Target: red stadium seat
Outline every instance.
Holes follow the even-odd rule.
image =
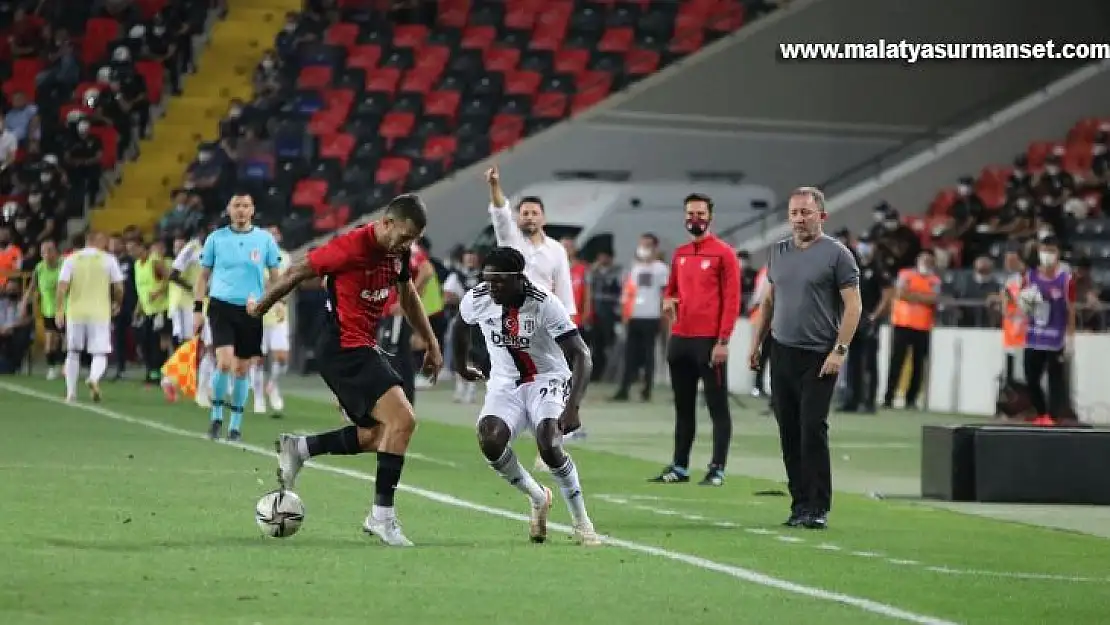
[[[676,32],[668,47],[671,52],[685,54],[689,54],[695,52],[701,48],[704,43],[704,31],[699,29],[697,30],[689,30]]]
[[[357,68],[369,71],[377,67],[380,61],[382,54],[382,50],[380,46],[376,45],[358,45],[351,48],[347,61],[347,67],[352,68]]]
[[[688,3],[682,4],[675,18],[674,27],[676,31],[685,31],[702,30],[709,18],[709,8],[701,6],[697,3]]]
[[[12,66],[12,73],[11,78],[15,80],[22,80],[27,79],[34,80],[37,75],[42,71],[45,65],[44,61],[38,58],[21,58],[15,60]]]
[[[81,46],[81,65],[89,66],[99,62],[104,56],[110,42],[118,38],[120,30],[120,24],[111,18],[93,18],[86,22],[86,29]]]
[[[1028,165],[1031,170],[1038,171],[1043,168],[1044,162],[1048,155],[1052,153],[1055,146],[1054,142],[1041,141],[1030,143],[1027,152]]]
[[[168,0],[138,0],[137,3],[139,7],[140,13],[143,20],[151,20],[159,13],[163,10],[168,3]]]
[[[451,56],[451,50],[447,46],[437,45],[431,45],[422,49],[417,56],[414,69],[442,71],[449,61]]]
[[[521,54],[519,50],[514,48],[510,48],[490,47],[485,50],[483,55],[485,68],[489,71],[507,73],[515,70],[518,64]]]
[[[957,193],[955,189],[948,188],[940,191],[934,198],[929,207],[928,214],[935,216],[947,216],[951,207],[957,199]]]
[[[575,77],[576,89],[579,93],[591,92],[599,92],[604,99],[610,92],[613,80],[612,74],[608,72],[595,70],[578,72]]]
[[[445,116],[453,119],[457,113],[461,98],[461,93],[454,91],[436,91],[426,95],[424,103],[424,114],[432,116]]]
[[[295,186],[290,204],[297,206],[314,206],[319,203],[324,201],[328,191],[328,185],[327,181],[318,179],[309,178],[298,181]]]
[[[612,28],[606,31],[599,42],[597,49],[603,52],[616,52],[623,53],[629,51],[633,46],[635,34],[633,29],[628,27],[620,27],[618,28]]]
[[[323,92],[323,97],[325,108],[332,111],[342,112],[343,118],[347,116],[353,106],[355,96],[353,91],[349,89],[328,89]]]
[[[977,195],[982,201],[985,207],[989,210],[998,210],[1005,204],[1006,198],[1006,192],[1004,187],[996,186],[992,186],[981,189],[977,189]]]
[[[497,37],[497,29],[491,26],[472,26],[465,29],[460,45],[462,49],[475,49],[484,50],[488,48],[493,44]]]
[[[574,97],[571,104],[571,114],[577,114],[601,102],[608,96],[608,91],[594,90],[577,93]]]
[[[421,48],[428,37],[429,31],[426,26],[415,24],[397,25],[393,30],[392,45],[396,47],[411,48]]]
[[[1084,178],[1090,170],[1093,161],[1092,142],[1080,141],[1066,144],[1062,165],[1064,170]]]
[[[346,120],[346,114],[342,111],[323,109],[316,112],[311,116],[307,129],[308,133],[314,136],[325,136],[336,133]]]
[[[379,163],[378,168],[375,174],[375,182],[378,184],[392,184],[401,182],[408,176],[412,165],[408,159],[399,157],[384,157]]]
[[[661,60],[661,56],[658,52],[650,50],[634,49],[628,52],[625,56],[625,68],[628,74],[641,76],[651,74],[658,70]]]
[[[339,133],[326,136],[321,139],[319,151],[319,156],[324,158],[338,159],[345,168],[356,143],[356,139],[352,135],[345,133]]]
[[[518,30],[531,30],[535,25],[537,14],[536,10],[531,7],[518,4],[514,4],[508,8],[503,23],[506,28]]]
[[[567,107],[567,97],[565,94],[553,92],[539,94],[535,100],[533,106],[533,116],[546,119],[557,119],[561,118],[565,115]]]
[[[405,112],[390,112],[385,115],[379,127],[379,135],[389,140],[393,140],[409,136],[412,132],[415,126],[416,118],[413,113]]]
[[[367,76],[366,91],[392,94],[396,92],[402,74],[402,70],[394,67],[378,68]]]
[[[1069,132],[1067,136],[1069,143],[1075,141],[1092,141],[1098,132],[1103,120],[1096,118],[1086,118],[1076,123]]]
[[[359,30],[356,24],[340,22],[329,27],[325,34],[325,43],[334,46],[340,46],[349,50],[357,45],[357,41]]]
[[[561,48],[567,29],[567,24],[569,20],[569,14],[568,17],[560,21],[548,22],[544,21],[545,17],[541,17],[534,29],[529,44],[529,48],[535,50],[544,50],[555,51]]]
[[[590,54],[589,50],[581,49],[566,49],[556,52],[554,59],[554,68],[556,72],[575,74],[584,71],[589,62]]]
[[[4,94],[9,101],[15,93],[24,93],[30,101],[34,101],[37,93],[35,78],[14,80],[14,78],[3,83],[2,87]]]
[[[469,2],[465,1],[445,1],[439,2],[437,21],[439,25],[451,28],[461,28],[465,27],[469,18],[470,10]]]
[[[506,79],[505,84],[505,95],[523,95],[532,96],[536,94],[542,82],[542,77],[539,73],[531,71],[517,71],[509,74]]]
[[[500,132],[514,132],[519,136],[523,131],[526,122],[522,116],[511,114],[499,114],[494,116],[490,128],[490,135]]]
[[[102,147],[100,162],[101,167],[106,171],[114,169],[117,163],[119,136],[118,132],[113,126],[103,126],[91,125],[89,131],[91,135],[95,136],[100,140]]]
[[[721,33],[725,33],[732,32],[740,28],[744,22],[744,9],[742,5],[736,3],[722,2],[715,6],[706,25],[710,30]]]
[[[331,85],[332,79],[332,71],[330,67],[318,66],[311,66],[301,69],[297,81],[297,88],[304,89],[324,89]]]
[[[434,87],[439,78],[440,74],[439,70],[411,70],[404,75],[399,90],[402,93],[418,93],[422,94],[430,92]]]
[[[136,71],[143,76],[146,86],[147,93],[149,101],[154,104],[161,103],[163,94],[165,79],[165,68],[161,61],[147,60],[140,60],[135,63]]]
[[[437,136],[427,138],[424,146],[423,155],[425,159],[434,160],[441,160],[449,158],[454,154],[457,148],[457,139],[452,136]]]

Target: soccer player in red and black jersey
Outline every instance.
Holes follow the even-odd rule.
[[[405,194],[392,199],[379,220],[348,232],[315,249],[284,273],[248,312],[259,317],[303,280],[318,276],[326,278],[328,323],[320,338],[318,348],[321,375],[336,397],[352,425],[334,431],[308,436],[281,435],[276,444],[279,455],[278,479],[282,488],[293,490],[298,473],[307,459],[324,454],[345,455],[378,452],[374,504],[363,525],[364,531],[375,535],[390,546],[411,546],[394,513],[394,494],[401,477],[404,456],[415,428],[414,410],[402,391],[402,380],[376,343],[377,326],[392,288],[397,288],[399,305],[415,331],[427,345],[422,372],[434,379],[443,363],[441,350],[411,279],[409,257],[411,244],[422,235],[427,221],[426,208],[417,195]]]

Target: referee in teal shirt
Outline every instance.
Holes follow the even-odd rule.
[[[227,208],[230,224],[211,233],[206,239],[200,257],[202,271],[195,288],[195,306],[194,323],[197,337],[204,322],[203,314],[204,296],[208,296],[208,317],[218,369],[213,376],[209,437],[214,440],[219,437],[223,426],[224,406],[227,389],[231,385],[231,417],[227,440],[240,441],[244,406],[250,389],[248,374],[251,359],[261,356],[263,329],[261,319],[250,316],[247,311],[247,304],[261,298],[266,286],[266,270],[271,269],[271,279],[276,278],[280,260],[279,247],[270,233],[253,225],[254,203],[249,193],[232,196]]]

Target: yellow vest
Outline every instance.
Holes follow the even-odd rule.
[[[163,262],[162,257],[151,255],[145,260],[136,260],[134,266],[134,275],[136,290],[138,295],[140,310],[147,316],[164,313],[168,310],[167,294],[164,288],[161,294],[155,296],[153,292],[164,284],[156,277],[154,269],[156,264]]]
[[[168,285],[168,306],[169,310],[186,309],[192,310],[194,299],[192,291],[188,291],[175,282],[170,281]],[[194,285],[200,274],[199,249],[196,249],[195,254],[197,261],[190,263],[180,275],[185,282]],[[191,240],[186,245],[186,249],[202,247],[198,240]]]
[[[66,310],[67,322],[94,323],[111,322],[111,278],[108,267],[109,261],[105,253],[94,249],[84,249],[72,254],[69,259],[73,269],[69,282]]]
[[[287,318],[286,302],[282,301],[278,301],[263,318],[263,325],[266,327],[271,327],[285,322]],[[282,272],[287,271],[290,265],[288,253],[283,250],[279,251],[279,264],[278,269]],[[267,281],[270,279],[270,270],[266,270]]]

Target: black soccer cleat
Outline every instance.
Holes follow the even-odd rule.
[[[706,476],[698,484],[702,486],[722,486],[724,481],[724,469],[713,467],[708,470]]]
[[[806,517],[806,513],[798,511],[793,511],[787,520],[781,524],[785,527],[797,528],[803,526]]]
[[[802,526],[807,529],[818,530],[823,530],[827,528],[827,514],[822,512],[823,513],[813,513],[805,516],[802,520]]]
[[[679,473],[673,465],[667,467],[662,473],[655,477],[647,480],[652,483],[686,483],[690,481],[690,475]]]
[[[208,434],[208,439],[215,441],[219,440],[222,427],[222,421],[217,420],[210,423],[210,428]]]
[[[238,430],[230,430],[226,439],[230,442],[238,442],[242,440],[241,432]]]

